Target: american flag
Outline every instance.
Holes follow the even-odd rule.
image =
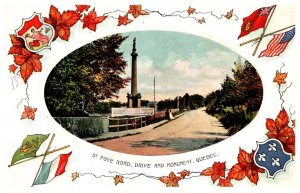
[[[279,34],[274,35],[273,39],[269,42],[266,49],[260,53],[259,57],[269,57],[278,56],[284,51],[288,44],[293,38],[295,34],[295,26],[294,28],[286,32]]]

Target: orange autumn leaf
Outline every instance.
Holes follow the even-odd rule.
[[[21,76],[25,83],[26,83],[28,79],[31,75],[33,71],[37,72],[41,72],[42,68],[42,64],[41,64],[40,60],[42,57],[42,55],[36,54],[31,52],[26,49],[22,49],[22,51],[20,54],[16,55],[14,55],[14,63],[20,66],[20,70]]]
[[[276,73],[274,80],[273,78],[273,82],[279,83],[277,84],[279,85],[284,84],[287,82],[285,80],[288,74],[289,73],[282,73],[277,70]]]
[[[266,124],[266,128],[268,129],[268,133],[265,134],[270,138],[274,138],[277,139],[281,141],[284,147],[285,151],[294,155],[295,155],[295,146],[294,148],[295,143],[293,142],[293,138],[295,135],[294,129],[288,126],[289,122],[289,118],[284,108],[279,112],[279,113],[275,120],[268,118],[267,117]]]
[[[166,184],[166,187],[179,187],[179,184],[178,183],[182,178],[178,176],[176,176],[174,172],[172,172],[168,175],[170,176],[164,176],[159,178],[159,179],[161,182]]]
[[[26,49],[25,46],[23,39],[22,39],[18,37],[14,34],[10,35],[10,37],[12,45],[9,50],[8,54],[21,54],[23,49]]]
[[[233,187],[232,182],[231,184],[230,180],[221,178],[219,180],[218,186],[223,187]]]
[[[233,9],[228,12],[227,13],[225,16],[227,19],[231,19],[233,15]]]
[[[190,15],[192,14],[195,13],[196,9],[191,7],[190,5],[187,11],[189,16]]]
[[[13,73],[15,73],[16,69],[18,69],[18,67],[17,67],[13,64],[12,63],[9,67],[9,71]]]
[[[283,128],[287,126],[288,126],[288,124],[289,118],[285,109],[283,108],[279,113],[275,120],[275,125],[278,126],[276,127],[281,129]]]
[[[118,26],[125,25],[126,25],[132,22],[134,20],[128,19],[128,14],[124,15],[126,16],[120,16],[119,14],[118,21]]]
[[[74,11],[69,11],[71,10],[65,11],[61,14],[55,6],[51,5],[49,14],[49,18],[44,18],[45,22],[51,25],[52,25],[55,30],[55,35],[53,39],[53,42],[58,37],[59,37],[67,42],[70,36],[70,27],[77,23],[81,16],[78,12]]]
[[[116,186],[117,185],[120,183],[124,183],[123,179],[124,177],[120,175],[116,175],[114,178],[114,182]]]
[[[91,30],[96,31],[96,25],[103,22],[107,17],[105,16],[97,16],[96,11],[95,13],[95,9],[94,9],[91,11],[86,15],[84,13],[83,22],[83,28],[87,28],[86,27],[90,29]]]
[[[221,177],[225,177],[225,174],[226,162],[214,162],[213,166],[203,170],[200,175],[207,176],[211,176],[211,178],[213,182],[213,183]]]
[[[78,177],[79,179],[79,173],[77,172],[75,172],[71,174],[72,181],[75,181]]]
[[[204,16],[203,18],[198,20],[198,23],[201,24],[206,23]]]
[[[233,179],[238,180],[243,180],[246,175],[250,181],[256,185],[259,179],[258,173],[264,173],[264,170],[258,167],[255,163],[253,159],[254,153],[254,151],[251,152],[251,154],[248,153],[242,149],[240,149],[238,156],[238,163],[233,166],[232,167],[229,172],[227,178],[229,180]]]
[[[288,137],[288,140],[287,138],[286,143],[283,144],[285,145],[283,145],[286,152],[293,153],[291,154],[295,156],[295,135]]]
[[[181,174],[180,175],[183,180],[185,177],[190,175],[190,171],[186,170],[184,170],[182,171],[177,173],[177,174]]]
[[[210,176],[214,173],[214,169],[212,167],[208,167],[210,168],[207,168],[203,170],[202,171],[200,174],[200,175],[205,176]]]
[[[237,163],[238,164],[233,165],[228,174],[227,180],[228,179],[242,180],[246,175],[246,172],[244,168],[241,164]]]
[[[292,127],[295,127],[296,125],[296,120],[294,118],[292,121],[291,119],[292,125]]]
[[[245,151],[242,149],[240,149],[238,156],[238,161],[241,165],[246,166],[250,165],[253,161],[253,160],[250,154],[249,154]]]
[[[91,6],[89,5],[75,5],[76,7],[76,11],[80,13],[82,13],[84,11],[88,11]]]
[[[130,9],[129,9],[128,13],[133,15],[134,18],[136,18],[140,15],[149,15],[149,13],[143,10],[142,11],[142,6],[140,5],[130,5]]]
[[[34,120],[35,118],[35,113],[37,110],[37,108],[33,108],[29,106],[24,106],[24,110],[21,117],[21,121],[23,119],[29,118],[28,119]]]

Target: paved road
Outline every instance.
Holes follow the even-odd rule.
[[[181,153],[199,149],[218,142],[228,137],[227,134],[227,130],[223,128],[220,122],[216,118],[208,115],[203,108],[186,112],[184,115],[161,126],[152,130],[140,134],[104,141],[94,142],[95,145],[100,146],[115,151],[129,154],[144,155],[164,155]]]

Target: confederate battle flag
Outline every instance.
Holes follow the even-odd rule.
[[[266,7],[260,8],[255,11],[250,15],[247,17],[243,18],[243,23],[241,27],[241,32],[238,38],[239,40],[239,38],[249,34],[251,32],[256,30],[260,28],[264,28],[269,15],[274,7],[275,6],[269,6],[271,7]]]

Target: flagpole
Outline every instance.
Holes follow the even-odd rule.
[[[268,37],[266,36],[274,35],[274,34],[285,30],[291,28],[295,26],[296,25],[292,25],[287,27],[286,27],[270,33],[268,34],[263,35],[262,37],[258,37],[247,41],[240,44],[240,46],[242,46],[257,40],[261,38]]]
[[[34,179],[32,186],[34,186],[34,182],[35,182],[38,176],[38,175],[43,163],[44,163],[45,158],[47,155],[47,153],[54,139],[55,135],[56,134],[53,134],[51,139],[45,152],[41,163]]]
[[[14,164],[8,165],[8,167],[14,166],[25,162],[30,161],[45,155],[46,154],[42,154],[40,155],[27,159]],[[56,149],[52,151],[47,152],[46,155],[48,155],[59,151],[70,147],[70,145],[66,145],[68,146],[64,146],[60,148]]]
[[[259,39],[255,49],[253,53],[253,57],[255,55],[262,40],[262,36],[263,37],[265,32],[272,17],[277,5],[274,5],[274,7],[270,16],[268,19],[266,26],[265,26],[261,35]]]

